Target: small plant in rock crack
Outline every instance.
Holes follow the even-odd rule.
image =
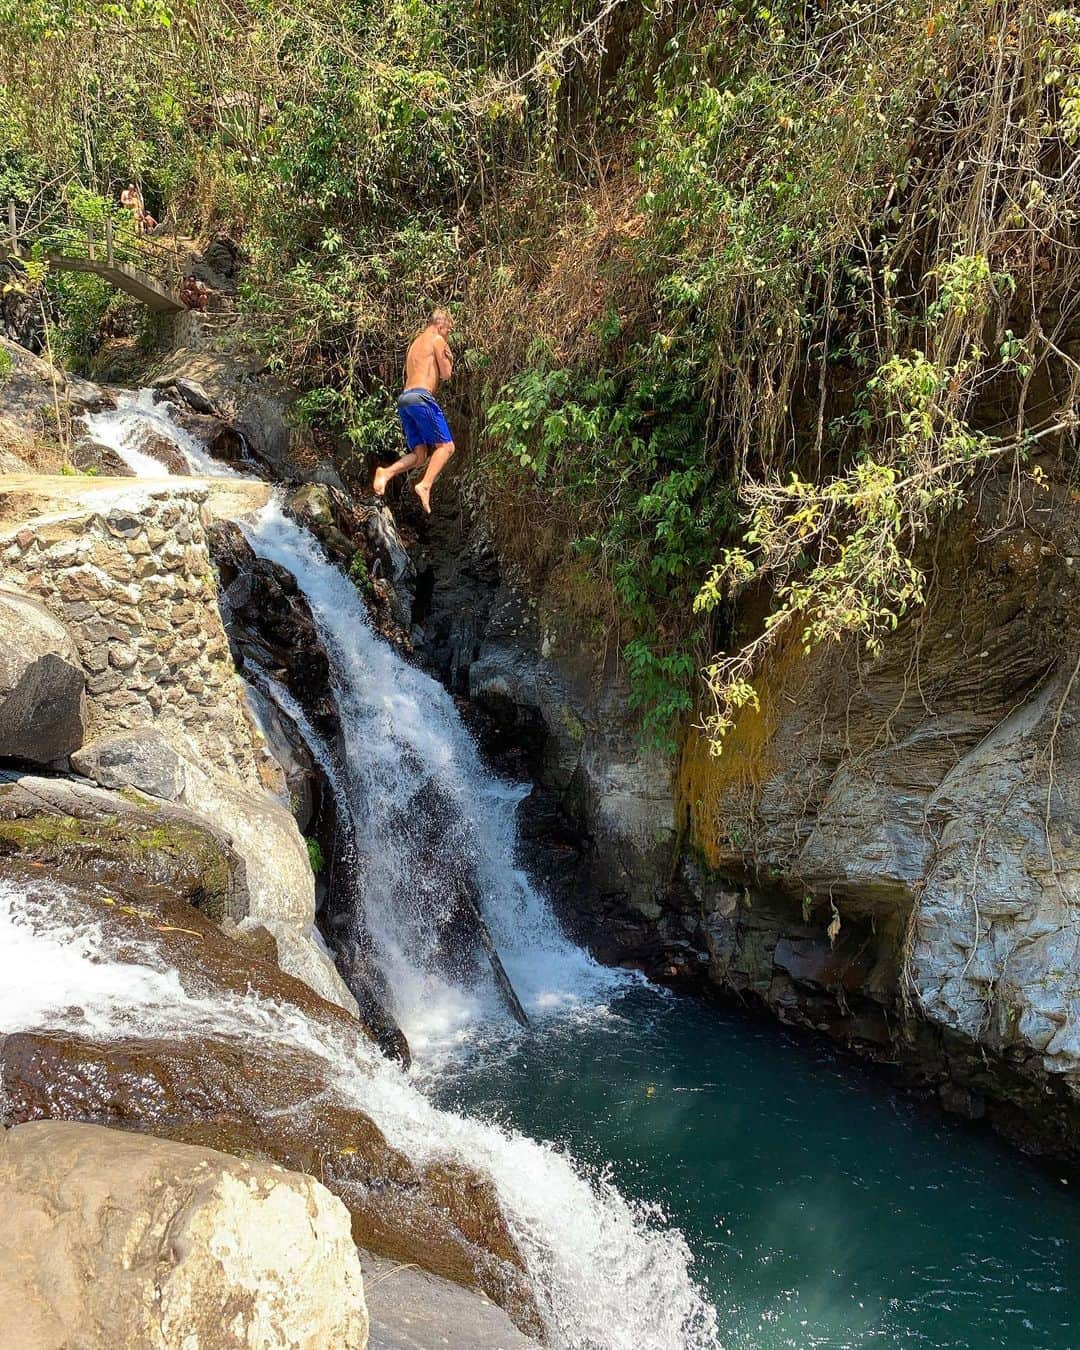
[[[358,549],[354,554],[348,569],[348,574],[358,592],[362,598],[369,599],[374,595],[374,586],[367,561],[362,552]]]

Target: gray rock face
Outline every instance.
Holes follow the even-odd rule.
[[[198,749],[177,729],[170,734],[153,725],[113,734],[93,742],[72,761],[76,770],[105,788],[131,788],[183,805],[213,828],[226,834],[234,851],[245,861],[245,891],[229,911],[230,917],[285,921],[306,930],[314,920],[314,880],[304,842],[289,811],[265,791],[248,787],[197,763]]]
[[[101,387],[65,374],[23,347],[0,334],[0,349],[10,358],[11,369],[0,386],[0,470],[6,474],[28,470],[53,473],[59,472],[61,456],[56,443],[56,409],[65,427],[82,411],[113,405],[111,396]]]
[[[266,741],[269,752],[282,769],[290,808],[300,830],[305,831],[313,820],[320,791],[320,779],[311,753],[294,723],[261,691],[249,684],[247,690],[247,697],[259,730]]]
[[[368,1320],[360,1265],[345,1206],[314,1179],[268,1163],[243,1161],[209,1149],[89,1125],[49,1121],[20,1125],[0,1136],[0,1342],[27,1350],[63,1350],[74,1345],[114,1350],[171,1350],[178,1346],[213,1346],[217,1350],[260,1350],[271,1344],[305,1350],[363,1350],[368,1343]]]
[[[519,1331],[504,1312],[484,1296],[409,1265],[363,1251],[360,1258],[367,1285],[369,1315],[371,1319],[369,1350],[483,1350],[539,1350],[539,1343]]]
[[[496,721],[503,744],[526,756],[540,793],[561,817],[560,834],[569,828],[581,844],[580,857],[568,863],[562,843],[551,858],[533,861],[551,890],[560,892],[585,921],[584,932],[601,917],[595,903],[600,896],[613,896],[639,917],[656,918],[671,875],[675,842],[671,760],[643,747],[625,676],[614,653],[595,653],[579,631],[557,631],[520,589],[502,578],[490,548],[477,530],[463,532],[459,507],[437,500],[430,533],[430,556],[417,559],[418,570],[427,566],[434,575],[434,600],[424,619],[422,644],[453,690],[466,693]]]
[[[174,395],[195,413],[206,416],[216,416],[218,412],[217,405],[204,386],[196,380],[180,375],[176,375],[154,380],[154,387],[162,389],[166,394]]]
[[[714,978],[726,988],[748,989],[787,1019],[819,1027],[845,1041],[879,1041],[882,1055],[912,1067],[949,1108],[985,1117],[1026,1147],[1067,1157],[1080,1157],[1080,976],[1080,843],[1080,694],[1074,638],[1080,591],[1073,564],[1080,542],[1068,490],[1051,487],[1026,507],[1039,531],[1017,526],[1014,505],[990,483],[983,491],[979,517],[958,520],[938,551],[926,607],[906,620],[874,661],[837,649],[783,655],[759,677],[760,710],[736,727],[720,761],[691,763],[683,788],[693,836],[716,874],[734,888],[767,889],[768,899],[723,916],[700,886],[696,897],[706,922],[691,940],[705,946]]]
[[[936,839],[917,914],[910,972],[923,1010],[931,1019],[1000,1053],[1035,1054],[1048,1074],[1060,1075],[1080,1103],[1080,854],[1075,827],[1080,819],[1080,694],[1064,669],[1037,696],[1006,719],[947,775],[928,803],[927,816]],[[1044,748],[1053,745],[1053,764]]]
[[[135,730],[117,732],[93,741],[71,756],[71,765],[76,772],[102,787],[113,788],[131,787],[171,802],[182,799],[186,782],[185,763],[166,734],[157,728],[148,727]]]
[[[69,754],[81,744],[84,734],[85,678],[74,642],[64,626],[39,602],[5,589],[0,592],[0,755],[46,763]]]

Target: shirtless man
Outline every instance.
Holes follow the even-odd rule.
[[[144,204],[141,193],[134,183],[129,183],[120,195],[120,202],[122,206],[132,212],[136,234],[141,234],[143,230]]]
[[[382,497],[389,481],[415,467],[427,466],[424,476],[414,489],[425,512],[430,514],[430,490],[455,450],[451,432],[435,396],[441,382],[452,377],[453,357],[447,341],[453,323],[447,309],[439,308],[432,312],[428,325],[410,345],[405,362],[405,389],[397,401],[398,414],[407,443],[407,453],[391,466],[377,469],[374,477],[373,492]]]

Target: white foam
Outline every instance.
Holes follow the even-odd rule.
[[[168,441],[180,451],[193,474],[218,477],[234,476],[236,471],[211,457],[196,437],[178,425],[172,418],[173,405],[162,397],[160,391],[144,389],[137,391],[120,391],[116,397],[117,408],[84,415],[82,420],[91,439],[103,447],[113,450],[136,475],[142,477],[168,476],[168,470],[162,462],[139,448],[149,439],[160,438]]]
[[[602,967],[562,934],[549,906],[518,865],[515,811],[521,791],[488,774],[448,692],[436,681],[409,663],[373,630],[365,605],[348,578],[328,561],[315,539],[272,502],[245,532],[256,551],[292,572],[308,602],[331,659],[338,708],[344,732],[350,808],[363,867],[364,914],[394,997],[394,1010],[418,1056],[444,1054],[498,1022],[505,1033],[505,1014],[485,971],[471,981],[454,983],[432,972],[441,883],[452,897],[455,868],[467,868],[479,886],[481,909],[514,987],[530,1015],[537,1017],[602,1001],[635,977]],[[412,848],[400,815],[414,799],[428,802],[434,784],[453,831],[440,857]]]

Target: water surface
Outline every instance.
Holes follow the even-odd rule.
[[[898,1097],[880,1081],[810,1040],[711,1006],[640,987],[618,995],[608,1013],[552,1022],[534,1037],[480,1051],[467,1064],[442,1068],[433,1090],[441,1102],[504,1121],[610,1171],[621,1193],[659,1202],[687,1239],[718,1312],[726,1347],[909,1347],[1067,1350],[1080,1345],[1080,1207],[1068,1184],[1038,1169],[997,1141]]]

